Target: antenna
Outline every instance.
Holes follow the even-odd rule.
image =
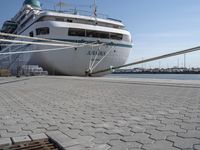
[[[62,3],[61,0],[60,0],[58,4],[59,8],[60,6],[60,12],[61,10]]]
[[[94,0],[94,4],[93,8],[94,6],[93,10],[93,14],[96,19],[97,15],[97,9],[96,0]]]
[[[60,12],[62,7],[66,7],[68,5],[60,0],[59,1],[56,5],[58,8],[59,6],[59,10]]]

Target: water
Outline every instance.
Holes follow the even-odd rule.
[[[111,75],[107,75],[106,77],[113,78],[145,78],[160,79],[168,79],[183,80],[200,80],[200,74],[109,74]]]

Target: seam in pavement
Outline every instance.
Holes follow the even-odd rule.
[[[136,81],[129,81],[131,82],[125,81],[112,81],[106,80],[108,81],[100,79],[96,80],[88,78],[85,80],[89,80],[95,82],[99,81],[107,83],[126,84],[132,84],[141,85],[156,86],[174,87],[187,88],[193,88],[200,89],[200,86],[196,86],[192,84],[188,84],[176,83],[162,83],[152,82],[148,82],[144,83],[145,81],[138,82]],[[74,78],[64,78],[67,80],[82,80],[84,79]],[[63,78],[55,77],[51,77],[51,78],[58,79],[65,79]]]
[[[2,82],[0,82],[0,85],[5,85],[6,84],[18,82],[23,81],[29,80],[29,78],[25,79],[20,79],[8,81]]]

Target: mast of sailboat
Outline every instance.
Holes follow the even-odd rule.
[[[94,6],[93,10],[93,14],[96,19],[97,15],[97,9],[96,0],[94,0],[94,4],[93,8]]]
[[[62,5],[61,7],[62,3],[61,0],[59,2],[60,10],[61,12],[61,9]]]
[[[59,7],[59,11],[61,12],[62,8],[63,7],[67,6],[67,4],[61,0],[59,0],[59,1],[55,6]]]

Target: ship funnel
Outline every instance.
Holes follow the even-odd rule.
[[[23,4],[23,6],[28,5],[30,5],[35,8],[41,8],[41,5],[39,0],[25,0]]]

